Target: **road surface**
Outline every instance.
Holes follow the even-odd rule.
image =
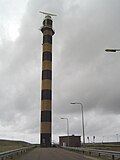
[[[35,148],[35,149],[28,152],[24,154],[18,158],[16,159],[19,160],[99,160],[96,158],[90,157],[90,158],[84,155],[81,155],[81,154],[70,151],[64,150],[65,149],[53,148]]]

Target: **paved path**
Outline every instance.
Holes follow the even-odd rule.
[[[88,158],[87,156],[81,155],[81,154],[70,151],[64,150],[65,149],[51,148],[35,148],[35,149],[29,152],[24,154],[18,158],[16,159],[19,160],[99,160],[96,158]]]

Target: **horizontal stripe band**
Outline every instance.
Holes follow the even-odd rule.
[[[51,133],[51,122],[41,122],[41,133]]]
[[[52,104],[52,101],[50,100],[41,100],[41,111],[50,111],[52,107],[51,108]]]
[[[51,134],[47,134],[43,133],[42,135],[41,133],[41,144],[49,146],[50,144],[51,146]]]
[[[42,70],[52,70],[52,62],[47,60],[45,60],[44,62],[43,60],[42,66]]]
[[[51,116],[51,111],[41,111],[41,122],[51,122],[52,117]]]
[[[43,52],[52,52],[52,44],[48,43],[44,43],[43,46]]]
[[[42,90],[41,96],[41,100],[51,100],[52,98],[52,91],[50,90],[45,89],[47,90]]]
[[[52,71],[50,70],[43,70],[42,73],[42,80],[49,79],[47,80],[52,80]]]
[[[43,61],[46,60],[52,61],[52,53],[50,52],[43,52]]]
[[[52,81],[50,80],[42,80],[42,90],[46,89],[50,89],[51,91],[52,85]]]
[[[43,45],[44,43],[48,43],[52,44],[52,36],[50,35],[43,35]]]

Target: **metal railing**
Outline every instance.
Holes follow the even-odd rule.
[[[119,158],[120,156],[120,152],[113,151],[107,150],[102,150],[87,148],[73,147],[62,147],[69,150],[78,151],[82,152],[84,155],[85,152],[89,154],[90,155],[92,155],[92,153],[98,154],[99,158],[101,155],[107,155],[111,156],[111,159],[114,160],[115,160],[115,157]]]
[[[20,154],[24,153],[36,147],[34,146],[30,146],[32,147],[25,147],[21,148],[8,151],[2,152],[0,154],[0,160],[5,159],[3,158],[8,158],[8,157],[12,158],[16,155],[17,156]]]

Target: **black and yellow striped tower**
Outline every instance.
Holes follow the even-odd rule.
[[[45,18],[43,21],[43,25],[41,29],[41,31],[43,34],[43,46],[42,63],[42,82],[41,99],[41,143],[40,141],[41,146],[43,146],[47,147],[51,146],[52,128],[52,37],[54,34],[54,32],[52,28],[52,20],[50,15],[48,13],[45,17]]]

